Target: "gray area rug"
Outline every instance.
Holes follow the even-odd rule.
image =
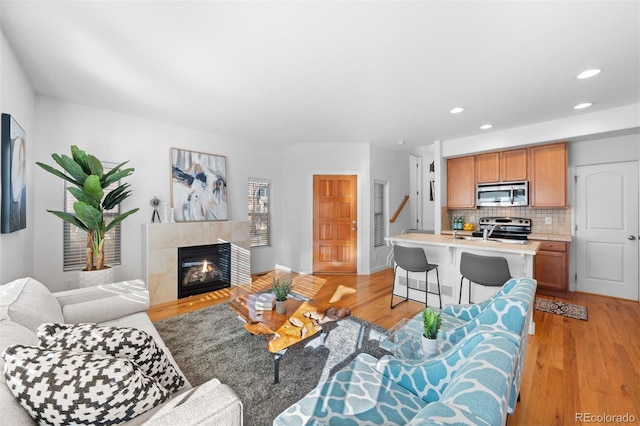
[[[535,298],[535,309],[545,312],[561,315],[567,317],[586,321],[588,318],[587,308],[584,306],[572,304],[560,301],[543,298]]]
[[[327,332],[324,337],[319,334],[289,349],[280,362],[280,383],[273,384],[274,365],[273,356],[267,351],[265,337],[251,334],[244,329],[242,320],[230,308],[226,302],[190,313],[159,321],[155,325],[164,341],[171,351],[178,364],[192,385],[196,386],[214,377],[227,384],[237,393],[244,405],[244,423],[249,426],[271,425],[276,416],[305,395],[320,382],[347,364],[360,353],[365,352],[379,358],[388,353],[378,347],[379,338],[385,329],[353,316],[325,325]]]

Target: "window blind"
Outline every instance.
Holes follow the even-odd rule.
[[[385,194],[385,184],[381,183],[374,183],[374,234],[373,238],[374,242],[374,247],[380,247],[385,245],[385,241],[384,239],[386,235],[385,222],[385,209],[386,211],[384,192]]]
[[[250,225],[250,237],[251,247],[271,246],[271,227],[270,204],[270,195],[271,183],[267,181],[254,179],[249,179],[248,184],[248,213]]]

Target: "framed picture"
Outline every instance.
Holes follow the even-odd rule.
[[[25,147],[26,135],[24,131],[11,115],[3,113],[1,117],[1,179],[2,189],[0,219],[0,224],[1,233],[9,233],[26,228],[26,156]]]
[[[174,148],[171,148],[171,204],[174,210],[174,219],[179,222],[190,221],[212,221],[228,219],[227,185],[226,157],[222,156]]]

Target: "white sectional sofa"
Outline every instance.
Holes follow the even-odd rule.
[[[193,388],[184,376],[146,313],[149,305],[149,296],[144,283],[139,280],[127,281],[101,286],[51,293],[45,285],[31,278],[23,278],[0,286],[0,354],[17,344],[36,348],[39,342],[36,332],[43,323],[66,324],[93,323],[106,326],[129,327],[144,331],[155,340],[157,346],[162,349],[179,375],[184,379],[184,385],[166,401],[126,421],[126,424],[167,425],[210,424],[239,425],[243,423],[243,404],[231,388],[215,379]],[[0,389],[0,410],[2,414],[3,424],[18,425],[34,424],[33,418],[20,403],[6,383],[7,371],[4,360],[0,356],[0,366],[4,373]]]

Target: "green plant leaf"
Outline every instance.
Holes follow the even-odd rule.
[[[74,197],[78,201],[82,201],[92,206],[97,209],[100,209],[100,204],[94,198],[89,196],[82,190],[71,186],[66,188]]]
[[[79,187],[82,187],[82,184],[76,180],[63,173],[56,169],[46,164],[40,162],[36,162],[36,164],[48,172],[54,175]]]
[[[130,191],[125,190],[130,187],[129,183],[121,185],[107,194],[102,202],[102,205],[105,210],[110,210],[125,200],[130,195]]]
[[[117,166],[113,169],[108,172],[103,178],[103,187],[107,187],[113,183],[128,176],[132,174],[134,170],[133,168],[129,168],[120,170],[119,167],[127,163],[125,162]]]
[[[91,171],[87,162],[87,157],[85,151],[81,150],[75,145],[71,145],[71,152],[73,160],[78,164],[87,175],[91,174]]]
[[[88,232],[89,228],[80,220],[75,216],[71,214],[66,212],[47,210],[50,214],[51,213],[65,221],[74,225],[83,230]]]
[[[101,179],[104,173],[103,165],[102,165],[101,161],[96,158],[95,156],[91,155],[87,155],[87,162],[89,170],[91,175],[96,175]]]
[[[106,225],[105,230],[106,233],[126,218],[140,209],[136,208],[115,217],[111,222],[110,222]]]
[[[104,222],[103,215],[101,211],[84,202],[78,201],[74,203],[73,207],[76,214],[79,219],[86,224],[89,229],[95,230],[99,237],[101,238],[104,233]]]
[[[65,155],[60,156],[56,154],[53,154],[52,157],[62,168],[68,174],[79,183],[79,186],[83,186],[86,179],[88,175],[82,168],[82,167],[71,158]]]
[[[93,198],[99,203],[100,203],[104,195],[104,192],[100,182],[100,177],[96,175],[89,175],[85,181],[84,187],[83,189],[86,195]]]

